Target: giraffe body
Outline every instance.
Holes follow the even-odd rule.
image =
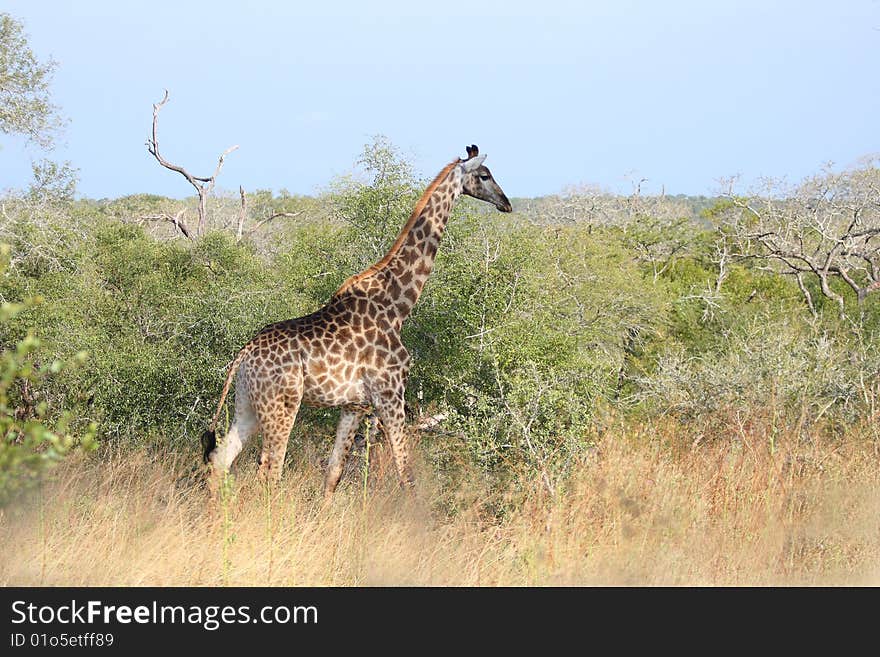
[[[390,445],[401,484],[408,485],[413,482],[404,430],[404,394],[411,359],[401,340],[400,329],[418,299],[432,269],[434,258],[455,200],[463,193],[494,203],[501,211],[511,211],[510,203],[478,156],[476,147],[468,147],[469,159],[450,162],[428,187],[394,244],[382,260],[347,280],[323,307],[307,316],[267,325],[243,348],[231,365],[212,425],[203,438],[206,459],[216,475],[226,472],[249,438],[258,432],[264,434],[259,473],[271,481],[279,480],[289,435],[301,405],[343,408],[330,458],[324,488],[327,497],[335,490],[362,417],[373,408]],[[213,433],[225,398],[236,370],[235,420],[218,446]]]

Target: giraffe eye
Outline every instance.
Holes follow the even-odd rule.
[[[482,174],[479,176],[481,180],[486,181],[490,179],[490,176],[487,174]]]

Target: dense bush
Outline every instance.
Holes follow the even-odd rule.
[[[712,228],[712,213],[682,220],[682,199],[662,222],[647,201],[618,205],[636,209],[631,216],[597,223],[569,212],[561,223],[524,214],[502,215],[466,198],[456,207],[429,283],[403,333],[413,357],[408,404],[418,413],[445,412],[447,421],[424,443],[440,469],[451,459],[464,459],[496,474],[523,467],[551,473],[582,454],[608,412],[649,415],[671,414],[687,422],[732,408],[753,409],[769,404],[797,411],[799,417],[859,418],[871,406],[879,361],[875,348],[878,313],[871,299],[845,318],[816,294],[817,316],[809,313],[796,282],[743,260],[720,263],[717,256],[723,235]],[[45,384],[60,408],[72,408],[82,423],[97,421],[107,442],[129,443],[150,439],[191,444],[214,409],[227,363],[254,332],[269,322],[302,315],[319,307],[345,278],[377,259],[392,242],[424,185],[391,145],[379,139],[360,158],[368,177],[339,179],[321,198],[308,200],[257,194],[262,210],[302,208],[301,217],[276,219],[262,231],[237,242],[232,218],[214,217],[215,230],[195,242],[138,221],[145,212],[172,211],[178,202],[145,195],[104,202],[46,203],[31,199],[8,199],[1,234],[14,247],[10,269],[0,282],[0,295],[11,302],[40,294],[45,301],[9,320],[0,337],[8,349],[34,330],[54,359],[68,360],[83,349],[93,354],[85,367],[61,371]],[[330,433],[331,414],[304,412],[298,435]]]
[[[76,431],[71,413],[60,408],[49,391],[52,378],[86,360],[87,353],[78,352],[70,365],[43,352],[41,340],[29,332],[13,345],[6,346],[0,356],[0,473],[0,507],[8,503],[16,494],[37,482],[46,471],[74,452],[92,450],[95,446],[95,426],[92,422],[84,430]],[[0,303],[0,322],[7,323],[21,313],[39,304],[39,297],[16,303],[7,301]],[[9,245],[0,245],[0,276],[6,271]]]

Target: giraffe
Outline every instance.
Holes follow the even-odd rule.
[[[280,478],[289,435],[301,404],[320,407],[341,407],[341,414],[324,481],[325,500],[331,497],[337,486],[358,426],[372,408],[391,450],[401,485],[409,489],[414,484],[404,429],[404,393],[411,358],[401,340],[401,327],[413,309],[432,270],[435,255],[456,199],[463,194],[491,203],[501,212],[511,212],[512,205],[484,163],[476,145],[466,147],[468,157],[448,163],[426,189],[405,225],[384,257],[363,271],[347,279],[322,308],[306,316],[267,325],[242,348],[229,367],[218,405],[208,430],[202,436],[205,464],[209,464],[213,483],[227,471],[250,437],[261,431],[263,438],[258,474],[272,484]],[[218,445],[215,435],[216,425],[234,376],[236,384],[234,422]]]

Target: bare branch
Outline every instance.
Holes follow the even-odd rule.
[[[304,213],[302,212],[277,212],[260,221],[247,231],[247,235],[251,235],[264,225],[279,217],[287,217],[294,218]]]
[[[140,217],[142,221],[169,221],[188,239],[193,240],[193,237],[183,218],[185,210],[181,210],[177,214],[173,216],[167,213],[163,213],[155,215],[148,215]]]
[[[219,157],[217,165],[214,172],[210,178],[206,179],[198,179],[209,183],[213,185],[223,166],[226,156],[239,148],[239,145],[233,145],[225,150]]]
[[[796,275],[796,279],[799,287],[804,297],[810,311],[814,318],[818,317],[818,315],[813,302],[811,294],[804,284],[802,272],[798,272]]]

